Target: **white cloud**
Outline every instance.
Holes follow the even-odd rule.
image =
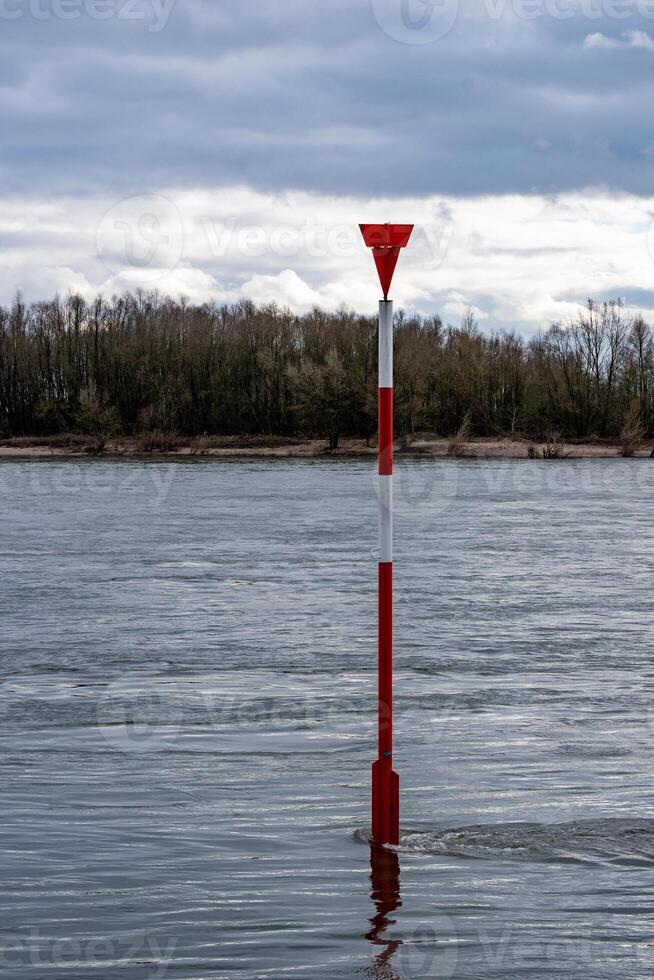
[[[179,265],[169,270],[164,268],[157,271],[161,273],[153,280],[143,280],[138,270],[123,270],[101,282],[93,292],[102,292],[105,296],[141,288],[145,289],[156,288],[174,297],[184,296],[193,303],[202,303],[211,299],[217,302],[228,302],[232,297],[222,289],[213,276],[201,269]]]
[[[654,288],[654,264],[648,241],[654,215],[654,197],[646,198],[597,190],[552,196],[514,194],[468,198],[442,196],[391,198],[340,197],[305,193],[267,194],[243,186],[218,189],[175,190],[122,200],[118,211],[106,197],[6,199],[0,202],[0,301],[8,303],[19,286],[28,299],[42,299],[72,289],[88,296],[144,287],[195,301],[235,302],[247,296],[261,303],[273,301],[302,313],[316,304],[332,310],[342,305],[364,312],[374,312],[379,294],[372,258],[363,245],[357,226],[359,221],[400,220],[417,224],[410,246],[401,257],[393,288],[396,305],[457,320],[469,305],[488,328],[506,324],[530,332],[571,314],[586,297],[635,294],[644,304],[643,313],[651,315],[646,298]]]
[[[586,36],[583,43],[583,47],[587,49],[596,48],[612,49],[620,46],[620,43],[614,39],[608,37],[599,32],[595,32]]]
[[[257,303],[264,304],[275,302],[282,306],[286,306],[303,313],[314,306],[319,306],[325,302],[325,297],[318,291],[313,289],[305,282],[292,269],[287,269],[275,276],[265,275],[257,275],[243,284],[242,289],[243,293]]]
[[[654,51],[654,40],[650,35],[643,31],[639,30],[629,30],[622,33],[621,38],[619,39],[609,37],[599,32],[593,33],[586,36],[583,46],[588,49],[595,48],[600,48],[609,50],[624,49],[638,49],[650,51]]]
[[[488,314],[473,303],[459,292],[453,292],[442,306],[441,310],[444,316],[451,318],[462,318],[467,312],[471,311],[479,322],[488,318]]]
[[[641,48],[650,51],[654,51],[654,40],[650,35],[643,31],[639,30],[629,30],[623,35],[629,47],[636,48]]]

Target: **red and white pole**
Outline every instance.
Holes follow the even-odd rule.
[[[392,667],[393,645],[393,302],[386,299],[379,303],[378,475],[379,521],[378,606],[378,756],[372,770],[372,838],[379,843],[399,844],[399,777],[392,767],[393,735],[393,688]]]
[[[379,305],[379,362],[378,403],[379,421],[378,450],[379,513],[378,616],[378,757],[372,768],[372,838],[376,843],[397,845],[399,841],[399,776],[393,769],[393,471],[393,303],[387,297],[401,248],[408,244],[413,225],[360,225],[366,245],[372,248],[384,296]]]

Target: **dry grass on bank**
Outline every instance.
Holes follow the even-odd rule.
[[[377,446],[362,439],[341,439],[337,450],[330,451],[323,440],[257,436],[221,436],[205,435],[195,438],[183,437],[154,432],[148,435],[110,438],[88,435],[64,434],[48,437],[22,437],[0,441],[0,459],[86,458],[199,459],[280,458],[375,458]],[[475,459],[494,458],[548,460],[631,457],[650,458],[652,450],[638,435],[638,439],[609,440],[563,441],[554,433],[541,443],[518,437],[492,437],[472,439],[466,431],[459,431],[456,436],[446,439],[431,433],[416,433],[411,440],[398,441],[396,452],[400,458],[428,458]]]

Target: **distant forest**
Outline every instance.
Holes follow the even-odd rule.
[[[140,293],[88,302],[76,295],[28,305],[18,297],[11,308],[0,308],[0,437],[47,436],[68,432],[112,436],[160,433],[197,437],[204,434],[326,438],[333,449],[342,435],[375,439],[377,372],[376,318],[348,312],[327,313],[317,309],[301,317],[274,305],[258,307],[247,301],[232,306],[194,305],[153,294]],[[448,437],[466,428],[472,436],[520,435],[536,439],[557,431],[562,438],[619,437],[626,424],[650,436],[654,430],[654,345],[651,327],[617,303],[589,303],[573,322],[550,327],[528,342],[512,332],[483,333],[471,313],[456,327],[438,317],[424,318],[399,312],[396,317],[395,394],[396,430],[402,440],[424,430]]]

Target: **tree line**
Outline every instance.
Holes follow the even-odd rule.
[[[316,309],[301,316],[273,305],[194,305],[152,293],[139,292],[106,299],[100,296],[90,302],[77,295],[27,305],[19,295],[9,308],[0,308],[0,437],[47,436],[68,432],[120,436],[158,432],[193,437],[205,434],[276,437],[325,437],[333,449],[342,435],[374,439],[377,416],[377,319],[343,310],[332,314]],[[648,435],[654,431],[654,340],[650,325],[617,302],[589,303],[570,323],[553,325],[526,341],[512,331],[483,333],[471,312],[457,325],[446,324],[439,316],[425,317],[398,312],[395,324],[395,411],[398,436],[407,440],[425,430],[449,437],[465,426],[478,437],[508,434],[542,438],[555,431],[571,439],[619,436],[628,418]]]

